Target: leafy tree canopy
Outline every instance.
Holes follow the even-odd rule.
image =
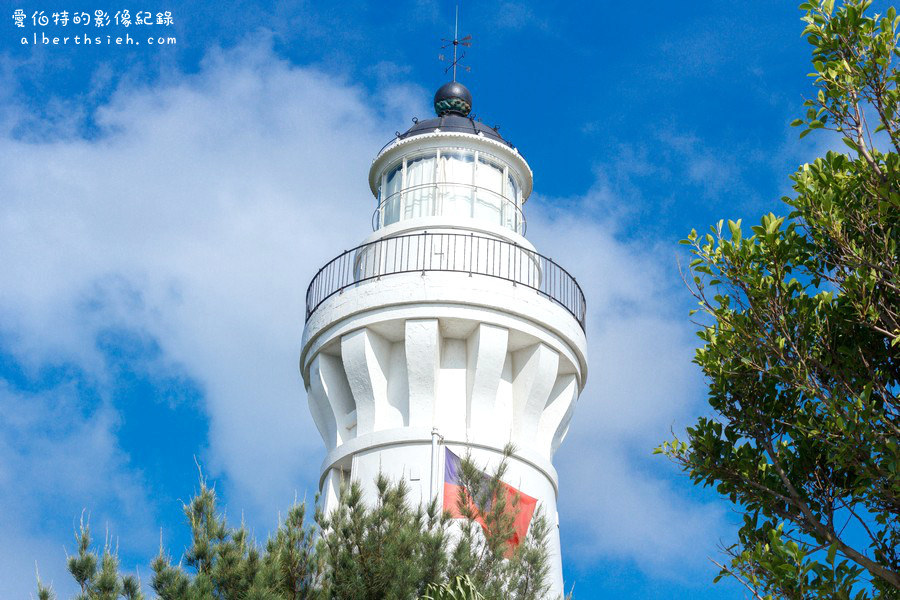
[[[897,251],[900,234],[900,124],[898,114],[897,29],[900,18],[892,7],[883,14],[871,14],[870,0],[848,0],[838,7],[831,0],[803,3],[804,38],[811,44],[815,96],[805,102],[806,115],[793,123],[804,135],[827,130],[848,152],[830,152],[792,174],[794,196],[785,199],[787,216],[768,215],[746,232],[740,220],[720,222],[705,236],[692,231],[685,241],[692,254],[690,286],[699,303],[701,345],[694,359],[708,378],[711,414],[687,429],[685,440],[676,438],[657,449],[672,458],[698,484],[713,486],[744,515],[736,544],[727,548],[719,577],[736,576],[756,598],[900,598],[900,432],[898,394],[900,374],[900,262]]]

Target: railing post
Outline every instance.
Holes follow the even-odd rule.
[[[470,232],[470,238],[467,243],[469,253],[468,260],[468,268],[469,266],[468,273],[469,277],[472,277],[473,266],[473,262],[471,254],[474,238],[474,233]]]
[[[427,243],[428,233],[427,231],[423,231],[422,236],[423,236],[422,241],[422,257],[421,267],[422,269],[421,274],[424,278],[425,274],[425,252],[426,252],[425,248]]]
[[[512,264],[512,273],[511,278],[514,288],[517,284],[515,273],[519,259],[518,254],[518,245],[515,241],[513,244],[513,248],[516,252],[516,256]],[[512,250],[510,254],[512,257]]]
[[[383,249],[384,245],[384,239],[382,238],[377,241],[378,248],[376,252],[376,255],[378,263],[375,269],[376,275],[375,279],[378,281],[381,279],[382,265],[384,258],[384,253]]]
[[[338,291],[339,295],[342,294],[345,287],[342,280],[342,274],[344,271],[344,267],[347,262],[348,252],[346,249],[342,255],[343,258],[340,262],[340,268],[337,275],[340,287]]]

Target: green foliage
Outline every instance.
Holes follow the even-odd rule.
[[[80,587],[80,593],[76,596],[76,600],[116,600],[121,597],[126,600],[143,600],[143,595],[140,589],[140,582],[131,575],[120,576],[118,572],[119,564],[117,555],[111,548],[107,540],[100,555],[90,550],[91,539],[89,525],[85,524],[82,517],[76,539],[79,554],[68,557],[67,564],[68,570]],[[54,596],[51,590],[43,585],[38,578],[38,597],[42,600],[51,600]]]
[[[37,596],[38,600],[55,600],[55,595],[50,587],[44,585],[41,580],[39,573],[36,573],[37,583]]]
[[[323,564],[322,592],[329,598],[415,598],[420,596],[428,585],[442,581],[445,570],[448,520],[433,502],[426,507],[411,508],[407,502],[407,489],[402,481],[394,485],[380,475],[376,483],[378,497],[375,506],[370,509],[364,502],[360,485],[353,484],[343,491],[340,505],[328,516],[318,511],[317,520],[322,531],[320,553]]]
[[[338,505],[327,514],[319,507],[315,512],[314,524],[307,524],[305,503],[295,504],[264,545],[258,544],[243,524],[233,529],[218,511],[215,490],[201,477],[198,493],[183,508],[192,536],[190,546],[176,565],[162,547],[152,563],[151,587],[160,600],[343,600],[444,598],[537,600],[546,597],[548,566],[547,538],[549,530],[545,519],[536,513],[526,540],[506,559],[512,521],[505,493],[498,494],[512,448],[508,448],[503,462],[492,476],[486,479],[467,457],[462,463],[471,486],[464,489],[471,497],[500,499],[481,515],[470,512],[454,526],[449,514],[440,510],[436,502],[423,506],[409,504],[404,482],[392,483],[382,476],[377,479],[375,501],[365,501],[358,482],[342,486]],[[106,544],[101,556],[91,551],[89,530],[83,524],[77,537],[78,554],[69,558],[69,570],[82,590],[76,600],[142,600],[140,585],[134,576],[120,576],[117,557]],[[38,580],[38,599],[53,600],[53,592]],[[483,532],[476,519],[492,524]]]
[[[697,484],[713,486],[744,514],[744,522],[719,576],[736,576],[758,598],[864,598],[900,596],[900,402],[900,260],[897,252],[900,233],[900,133],[898,129],[897,14],[892,7],[883,15],[866,16],[869,0],[849,0],[837,9],[832,0],[803,4],[806,38],[812,45],[816,97],[807,101],[807,115],[793,125],[839,132],[851,154],[830,152],[792,175],[795,197],[783,199],[792,210],[787,218],[767,214],[746,238],[740,221],[719,222],[705,237],[693,231],[683,243],[691,248],[692,290],[708,320],[698,333],[702,343],[694,358],[709,380],[709,402],[716,415],[688,427],[686,440],[673,439],[657,449],[677,462]],[[878,151],[874,139],[882,139],[890,150]]]
[[[430,585],[425,596],[423,596],[423,600],[483,600],[484,596],[479,593],[474,583],[468,575],[461,577],[456,577],[455,581],[444,583],[439,585],[435,584]]]
[[[229,528],[224,516],[217,514],[215,491],[201,479],[199,491],[183,509],[192,533],[192,544],[185,552],[183,562],[187,570],[180,564],[175,566],[162,549],[152,564],[153,573],[152,587],[161,600],[179,600],[211,598],[288,599],[314,598],[313,585],[316,574],[314,530],[304,526],[305,504],[296,504],[289,509],[286,519],[269,539],[264,549],[259,547],[243,524],[235,529]]]
[[[451,559],[450,572],[452,576],[470,576],[475,585],[489,598],[543,598],[549,588],[546,582],[549,569],[546,544],[549,528],[540,508],[534,514],[530,528],[529,540],[515,548],[510,555],[508,541],[514,535],[514,520],[518,505],[519,496],[514,496],[511,503],[502,482],[509,464],[504,460],[488,479],[467,456],[462,462],[460,475],[465,493],[459,498],[458,511],[465,517],[461,537]],[[503,452],[506,460],[512,455],[514,448],[509,444]],[[491,507],[479,515],[477,507]],[[484,525],[478,523],[479,516]]]

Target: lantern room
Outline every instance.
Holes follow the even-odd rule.
[[[435,96],[436,118],[414,122],[413,127],[390,142],[377,156],[370,171],[370,186],[378,202],[372,220],[373,229],[378,230],[403,222],[422,219],[447,225],[498,228],[523,235],[525,231],[524,204],[532,189],[532,174],[530,168],[515,148],[500,136],[496,129],[470,117],[471,95],[466,88],[457,82],[451,82],[439,89]]]

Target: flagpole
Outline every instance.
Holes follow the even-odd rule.
[[[435,426],[431,431],[432,437],[432,442],[431,447],[432,451],[431,460],[430,496],[430,501],[435,501],[437,497],[437,478],[439,471],[439,450],[438,452],[440,434]]]

